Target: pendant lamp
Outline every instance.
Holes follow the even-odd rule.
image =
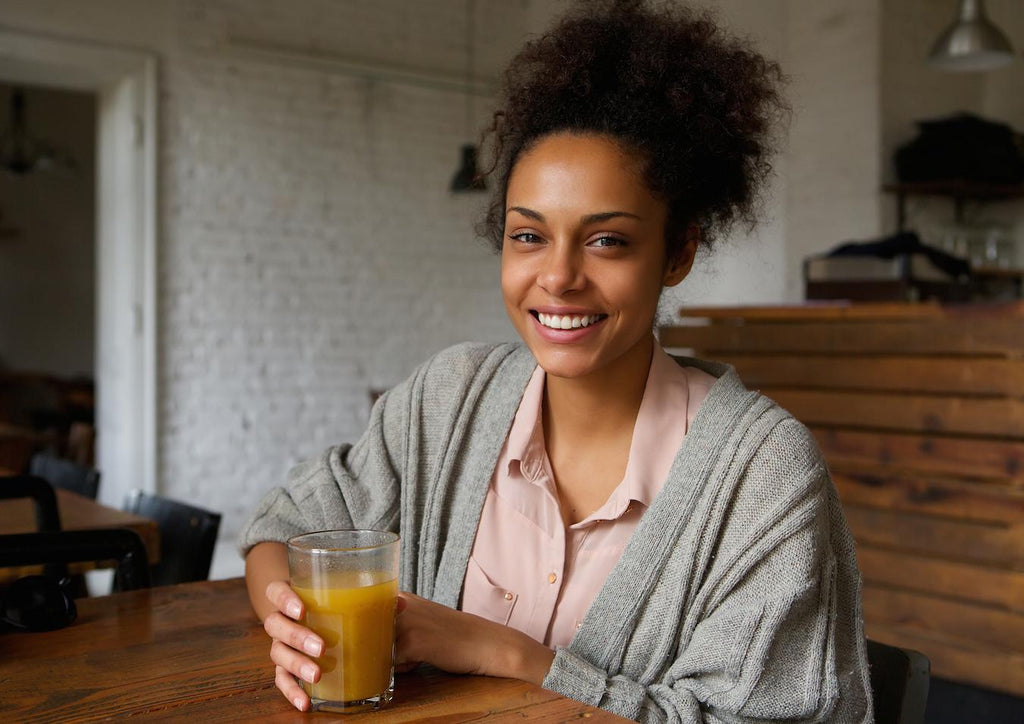
[[[460,164],[450,183],[450,190],[455,193],[486,190],[486,184],[478,166],[478,148],[472,144],[464,144],[460,151]],[[472,101],[471,97],[474,47],[473,42],[473,0],[466,0],[466,42],[467,52],[466,75],[466,86],[464,90],[465,108],[465,119],[466,133],[470,134],[472,127]]]
[[[26,101],[24,89],[14,88],[10,97],[10,126],[0,136],[0,167],[14,175],[23,176],[35,171],[44,171],[56,169],[73,170],[77,167],[70,153],[32,135],[28,128],[26,113]]]
[[[1014,49],[1006,35],[989,20],[985,12],[984,0],[961,0],[957,17],[934,44],[929,57],[929,63],[938,68],[951,71],[986,71],[1006,66],[1014,60]]]

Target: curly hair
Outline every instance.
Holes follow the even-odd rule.
[[[738,220],[755,225],[758,193],[772,171],[771,160],[777,123],[789,111],[780,91],[784,78],[777,63],[767,60],[745,42],[726,36],[708,14],[697,14],[684,8],[652,7],[642,0],[599,0],[582,4],[545,35],[526,44],[507,68],[501,103],[485,133],[493,138],[493,165],[488,173],[496,176],[495,192],[479,231],[500,253],[504,233],[505,199],[510,176],[518,159],[543,137],[560,132],[607,135],[639,155],[648,189],[668,205],[666,244],[669,259],[681,250],[686,226],[698,224],[703,244],[709,244]]]

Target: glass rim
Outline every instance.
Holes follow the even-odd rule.
[[[374,550],[392,545],[400,541],[400,536],[396,533],[390,531],[373,529],[327,529],[316,531],[311,531],[293,536],[286,541],[287,548],[308,553],[342,553]],[[380,541],[366,545],[344,546],[303,545],[302,539],[325,535],[328,534],[373,534],[383,537]]]

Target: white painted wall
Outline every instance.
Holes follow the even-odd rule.
[[[874,237],[881,229],[879,187],[880,172],[878,155],[881,109],[878,87],[880,75],[880,0],[822,0],[818,2],[790,0],[786,17],[787,54],[784,62],[793,79],[794,120],[791,128],[786,201],[787,301],[799,301],[803,296],[801,264],[805,257],[828,249],[845,240]]]
[[[785,203],[789,178],[786,129],[780,129],[781,151],[774,161],[775,175],[764,194],[760,223],[752,230],[739,226],[707,254],[699,255],[693,272],[682,284],[663,294],[660,317],[665,322],[670,322],[681,306],[732,304],[751,304],[781,301],[786,295],[786,239],[788,224]],[[785,0],[764,0],[755,4],[744,0],[703,0],[701,6],[712,10],[718,20],[733,34],[750,38],[761,52],[784,64],[787,45],[785,20],[787,9]]]
[[[0,346],[0,367],[10,370],[40,372],[62,377],[92,376],[95,327],[94,295],[95,287],[94,193],[95,99],[91,94],[32,87],[25,89],[26,121],[31,136],[68,152],[78,165],[72,170],[62,168],[17,176],[0,169],[0,209],[5,227],[17,228],[17,234],[0,239]],[[11,86],[0,82],[0,129],[8,130]]]

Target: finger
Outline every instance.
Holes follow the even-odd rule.
[[[305,627],[289,619],[279,612],[273,612],[264,619],[264,629],[271,638],[280,641],[294,649],[303,651],[312,656],[319,656],[323,653],[324,642],[319,636]]]
[[[292,618],[297,620],[301,618],[304,612],[304,607],[300,598],[291,588],[287,582],[283,581],[273,581],[267,585],[265,593],[266,598],[280,611]]]
[[[305,711],[309,708],[310,700],[308,696],[293,676],[280,666],[276,666],[275,683],[277,687],[288,700],[300,711]]]
[[[399,593],[397,600],[396,607],[396,615],[400,614],[404,611],[408,604],[406,599]]]
[[[320,670],[316,663],[299,652],[279,641],[274,641],[271,647],[271,658],[273,662],[284,669],[289,673],[310,683],[316,683],[320,677]]]

